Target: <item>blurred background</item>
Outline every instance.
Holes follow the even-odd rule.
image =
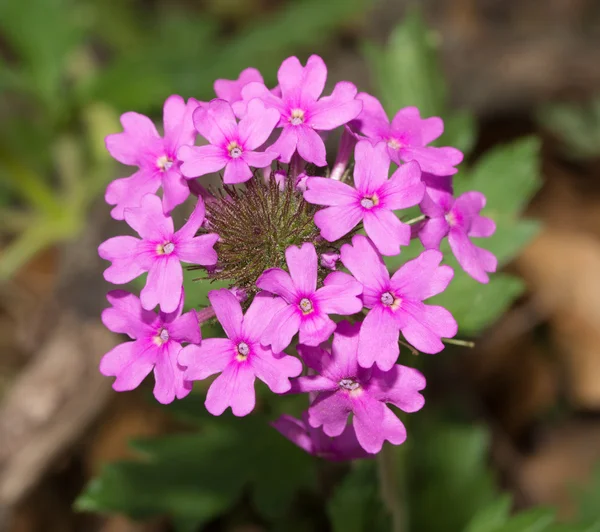
[[[121,340],[98,321],[107,290],[96,248],[103,239],[120,231],[102,197],[109,180],[130,174],[104,151],[103,136],[120,130],[118,115],[131,109],[159,119],[164,99],[173,93],[208,101],[215,78],[235,79],[248,66],[259,68],[268,85],[275,85],[277,67],[286,56],[320,54],[329,66],[329,87],[343,78],[380,97],[391,115],[402,105],[419,105],[424,116],[442,115],[448,129],[441,143],[459,146],[468,155],[456,187],[483,190],[488,196],[488,216],[495,218],[500,230],[489,246],[500,258],[504,270],[486,288],[459,276],[444,300],[460,322],[462,338],[475,340],[475,349],[453,348],[434,358],[413,357],[428,377],[427,405],[409,424],[409,441],[395,455],[397,494],[405,519],[404,532],[600,530],[600,423],[600,2],[593,0],[419,0],[0,0],[0,532],[160,532],[296,530],[391,530],[386,502],[379,500],[375,462],[333,466],[303,455],[266,425],[279,412],[304,408],[284,398],[264,398],[255,421],[209,420],[202,412],[202,392],[167,409],[149,401],[149,387],[118,395],[96,369],[101,356]],[[197,293],[196,306],[205,303],[205,294]]]

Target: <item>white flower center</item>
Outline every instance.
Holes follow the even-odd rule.
[[[374,194],[370,196],[366,196],[361,199],[360,203],[363,208],[370,209],[379,204],[379,200],[378,195]]]
[[[305,114],[303,110],[299,109],[294,109],[291,113],[289,120],[290,123],[295,126],[299,125],[303,123],[305,119]]]
[[[169,340],[169,333],[167,329],[163,328],[161,328],[155,336],[154,335],[153,341],[157,346],[161,346]]]
[[[164,172],[170,169],[173,164],[173,160],[167,156],[163,155],[157,159],[156,164],[159,169]]]
[[[350,378],[345,378],[338,382],[340,387],[346,390],[350,391],[354,391],[360,388],[360,384],[356,381]]]
[[[311,301],[307,298],[304,298],[300,301],[299,305],[304,315],[310,314],[313,310],[313,306]]]
[[[394,150],[398,150],[402,145],[402,144],[398,139],[394,138],[390,138],[387,143],[388,147],[389,147]]]
[[[243,151],[242,149],[237,142],[233,141],[227,146],[227,147],[230,157],[234,158],[238,158],[242,155]]]
[[[381,303],[389,308],[394,311],[400,308],[402,300],[390,292],[386,292],[381,295],[380,299]]]
[[[174,250],[175,246],[172,242],[168,242],[164,244],[158,244],[156,248],[156,251],[158,255],[167,255],[171,254]]]
[[[250,348],[245,342],[241,342],[236,346],[237,354],[238,352],[237,359],[241,361],[246,359],[250,352]]]
[[[448,212],[450,213],[446,214],[445,218],[447,222],[451,227],[457,224],[457,222],[456,215],[452,212]]]

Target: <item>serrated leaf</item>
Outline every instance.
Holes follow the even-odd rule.
[[[223,416],[216,421],[208,420],[199,433],[183,434],[133,442],[132,447],[143,455],[144,460],[115,463],[107,466],[100,476],[91,482],[75,504],[79,510],[122,513],[139,518],[160,514],[168,514],[175,517],[179,523],[203,523],[223,513],[237,501],[246,487],[250,487],[254,503],[258,511],[268,519],[275,519],[285,512],[300,489],[314,487],[315,481],[314,459],[290,443],[269,427],[264,417],[256,415],[241,419]]]
[[[509,517],[512,500],[511,495],[504,495],[493,502],[476,513],[471,520],[464,532],[495,532],[498,528],[506,523]]]

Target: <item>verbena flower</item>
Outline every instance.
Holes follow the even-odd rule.
[[[278,80],[281,91],[281,97],[272,94],[265,85],[257,82],[246,85],[242,91],[244,101],[248,102],[255,98],[260,98],[266,106],[277,110],[280,114],[279,127],[283,128],[280,136],[271,149],[279,153],[279,160],[287,164],[296,150],[303,159],[318,166],[326,166],[326,154],[324,142],[316,131],[328,131],[336,128],[357,117],[361,110],[363,104],[356,99],[357,89],[352,83],[340,82],[335,86],[331,95],[321,98],[327,76],[327,68],[320,56],[312,55],[304,68],[296,57],[290,57],[283,62],[278,72]]]
[[[318,374],[299,378],[294,381],[293,392],[319,392],[308,410],[308,422],[313,427],[322,427],[325,434],[334,437],[342,435],[346,429],[349,414],[353,414],[352,423],[359,443],[367,453],[378,453],[386,439],[395,445],[403,443],[406,438],[406,428],[386,403],[390,403],[405,412],[415,412],[421,409],[425,398],[419,393],[425,386],[425,380],[422,374],[415,369],[395,364],[385,372],[376,368],[366,369],[358,365],[359,333],[360,325],[341,321],[334,335],[331,353],[318,347],[298,346],[299,351],[305,363]]]
[[[478,192],[467,192],[455,199],[450,193],[442,193],[437,195],[437,202],[428,197],[421,205],[421,209],[428,218],[421,227],[418,234],[419,238],[426,249],[438,249],[443,238],[447,236],[452,251],[460,265],[468,274],[481,283],[489,282],[488,272],[495,272],[497,267],[497,259],[490,251],[480,248],[471,242],[470,237],[490,237],[495,231],[496,227],[494,221],[479,214],[486,202],[484,195]]]
[[[306,243],[300,248],[291,245],[286,251],[286,260],[289,273],[281,269],[275,268],[267,270],[260,276],[256,283],[258,287],[280,297],[272,300],[271,305],[278,307],[278,311],[273,315],[262,336],[261,340],[264,345],[271,345],[274,352],[281,352],[289,345],[294,335],[299,332],[300,343],[315,346],[327,340],[336,328],[335,323],[328,314],[349,315],[359,312],[362,308],[362,303],[359,297],[362,291],[361,285],[349,275],[341,272],[332,273],[325,278],[322,288],[317,289],[317,278],[318,258],[313,244]]]
[[[360,234],[353,238],[352,243],[341,247],[341,262],[363,286],[363,303],[369,310],[361,327],[358,348],[358,362],[363,367],[368,368],[375,364],[382,370],[389,370],[396,362],[399,352],[399,333],[401,332],[408,342],[420,351],[427,353],[436,353],[445,348],[440,338],[451,338],[457,333],[457,325],[451,314],[443,307],[423,304],[423,301],[445,290],[453,276],[453,270],[448,266],[440,266],[442,253],[432,250],[425,251],[417,258],[407,262],[391,277],[381,258],[369,240]]]
[[[105,326],[113,332],[127,334],[133,341],[120,344],[104,355],[100,363],[100,372],[104,375],[117,377],[112,387],[117,391],[124,391],[136,389],[149,373],[153,372],[155,377],[154,396],[160,403],[171,403],[175,398],[181,399],[191,392],[192,383],[184,379],[183,368],[176,362],[183,343],[200,343],[201,337],[198,319],[195,310],[182,314],[183,296],[174,311],[170,313],[148,311],[142,307],[139,299],[133,294],[120,290],[115,290],[106,295],[111,307],[103,311],[102,320]]]
[[[310,203],[329,206],[315,213],[315,222],[325,240],[334,241],[346,235],[362,221],[365,231],[383,255],[398,255],[401,245],[406,245],[410,242],[411,232],[410,227],[400,221],[394,211],[417,205],[423,198],[425,187],[421,180],[421,172],[418,164],[413,162],[403,165],[388,179],[390,163],[385,142],[374,146],[363,140],[357,144],[355,152],[354,188],[347,184],[330,178],[312,177],[307,180],[307,189],[304,193],[304,198]]]
[[[263,83],[263,77],[257,69],[253,68],[247,68],[241,71],[241,72],[236,80],[218,79],[214,82],[214,90],[218,98],[222,99],[232,104],[242,100],[242,88],[251,82],[256,82]]]
[[[137,166],[139,170],[129,177],[115,180],[107,187],[105,198],[108,204],[115,206],[111,212],[112,216],[118,220],[124,220],[124,209],[131,207],[138,207],[143,195],[155,193],[162,185],[164,213],[168,214],[178,205],[184,202],[190,194],[188,184],[181,174],[177,157],[177,150],[184,145],[193,145],[196,135],[192,119],[192,113],[201,103],[191,97],[187,103],[180,96],[172,95],[165,102],[163,111],[164,137],[160,136],[150,118],[135,112],[127,112],[120,117],[124,132],[106,136],[106,146],[111,155],[118,161],[129,166]]]
[[[423,171],[438,175],[454,175],[458,170],[454,167],[462,161],[463,155],[458,149],[450,147],[436,147],[426,146],[443,134],[443,121],[437,117],[422,119],[419,110],[415,107],[407,107],[399,110],[390,123],[386,113],[378,100],[369,94],[361,93],[356,97],[363,102],[363,107],[356,123],[357,129],[366,136],[376,142],[386,142],[391,160],[398,164],[415,160],[419,163]]]
[[[182,146],[178,152],[178,157],[182,160],[181,171],[188,178],[201,176],[224,169],[224,184],[234,184],[248,181],[253,175],[250,166],[261,168],[268,166],[278,156],[275,151],[256,151],[269,137],[279,119],[279,115],[275,109],[265,109],[264,104],[257,99],[250,102],[245,116],[238,124],[230,104],[224,100],[214,99],[207,106],[197,109],[193,116],[196,130],[211,143],[204,146]]]
[[[357,439],[356,434],[352,425],[347,425],[338,437],[330,437],[320,428],[313,428],[308,421],[308,413],[305,413],[300,420],[289,415],[283,415],[270,424],[285,437],[309,454],[332,461],[341,461],[372,457],[372,455],[363,449]]]
[[[207,393],[206,404],[207,410],[214,415],[221,415],[229,406],[235,416],[245,416],[253,410],[255,405],[254,383],[256,378],[262,380],[274,393],[285,393],[291,389],[289,378],[298,376],[302,370],[302,363],[296,358],[285,355],[276,355],[272,350],[261,345],[260,338],[264,329],[283,302],[273,301],[272,297],[265,294],[257,295],[244,316],[240,304],[234,295],[226,289],[210,291],[208,297],[219,321],[225,331],[227,338],[215,338],[205,339],[200,346],[191,345],[181,351],[179,358],[179,363],[186,367],[185,378],[189,380],[201,380],[220,372],[219,377],[212,383]]]
[[[203,201],[199,198],[195,210],[182,228],[175,232],[172,218],[163,213],[160,199],[154,195],[146,195],[142,199],[138,208],[125,209],[125,220],[139,235],[141,239],[130,236],[119,236],[111,238],[100,245],[99,255],[113,264],[104,271],[105,280],[115,284],[126,284],[145,272],[149,272],[146,283],[141,292],[141,300],[143,308],[150,310],[160,304],[162,312],[173,312],[179,304],[183,289],[183,271],[181,262],[210,266],[217,263],[217,255],[213,247],[219,236],[213,233],[199,236],[194,236],[204,221],[205,210]]]

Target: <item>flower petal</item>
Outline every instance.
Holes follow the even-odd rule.
[[[383,424],[385,413],[385,405],[371,397],[367,392],[363,391],[361,394],[353,398],[352,403],[354,415],[353,420],[353,426],[355,430],[358,441],[363,449],[370,453],[376,453],[380,451],[387,435],[384,429]]]
[[[364,368],[370,368],[375,364],[384,371],[386,371],[393,367],[398,358],[399,352],[398,340],[399,336],[399,328],[397,320],[391,311],[381,305],[377,305],[371,309],[365,318],[360,329],[358,347],[358,364]]]
[[[184,380],[184,369],[177,362],[177,356],[181,349],[181,345],[176,342],[170,341],[163,347],[161,355],[157,359],[154,369],[155,385],[153,393],[158,402],[162,404],[170,404],[175,398],[181,399],[188,395],[191,391],[192,387],[192,382]]]
[[[461,266],[468,274],[476,280],[484,284],[490,281],[487,272],[495,272],[497,267],[497,259],[492,253],[479,247],[472,243],[467,235],[461,230],[454,227],[450,229],[448,240],[453,253]]]
[[[242,327],[242,336],[251,341],[259,341],[266,327],[275,314],[287,306],[286,302],[280,297],[274,297],[270,294],[266,292],[259,292],[254,298],[250,306],[244,315]]]
[[[307,189],[304,193],[304,199],[308,202],[317,205],[333,206],[344,205],[348,205],[359,202],[360,198],[356,190],[347,184],[340,181],[329,178],[317,177],[309,177],[306,181]]]
[[[451,267],[446,265],[440,266],[440,263],[443,258],[442,253],[436,250],[426,250],[417,257],[405,263],[392,277],[392,287],[404,297],[411,300],[422,301],[434,296],[444,291],[447,287],[453,277],[454,273]]]
[[[327,314],[350,315],[361,311],[363,307],[363,303],[359,296],[362,292],[362,285],[351,276],[342,272],[335,272],[327,276],[324,282],[324,286],[315,292],[314,299],[317,303],[319,309]]]
[[[183,146],[178,150],[177,155],[178,159],[182,161],[180,169],[183,175],[188,178],[192,178],[216,172],[224,168],[229,160],[224,149],[218,146],[208,145],[202,146]]]
[[[403,334],[407,341],[417,349],[425,353],[432,354],[438,353],[444,349],[444,345],[441,341],[441,338],[450,338],[456,335],[457,331],[457,324],[449,311],[439,306],[426,305],[420,302],[408,301],[404,301],[401,309],[405,315],[405,322],[401,329]]]
[[[355,160],[354,179],[355,185],[361,196],[365,196],[370,195],[378,191],[388,180],[388,173],[390,165],[390,160],[387,151],[387,147],[385,143],[381,142],[375,145],[368,141],[362,140],[357,143],[355,150]]]
[[[285,252],[286,261],[290,275],[299,296],[306,296],[315,292],[317,283],[317,277],[318,259],[316,251],[313,244],[309,243],[304,243],[301,247],[289,246]]]
[[[249,364],[233,361],[227,366],[219,377],[211,384],[206,397],[205,405],[208,411],[214,415],[220,415],[229,407],[231,407],[233,414],[240,417],[248,414],[255,408],[255,395],[254,386],[255,376]]]
[[[292,416],[284,414],[279,417],[276,421],[270,423],[272,427],[276,429],[279,433],[309,454],[315,454],[315,449],[312,438],[308,433],[308,426],[302,421],[292,417]]]
[[[322,238],[330,242],[334,242],[352,231],[363,218],[363,211],[359,206],[345,205],[339,205],[325,208],[320,210],[315,214],[314,219],[315,225],[320,229]]]
[[[396,364],[388,371],[384,372],[377,368],[373,368],[371,380],[370,379],[368,390],[373,397],[380,401],[393,404],[405,412],[411,413],[420,410],[423,406],[425,402],[423,395],[419,392],[425,388],[426,384],[425,378],[421,372],[416,369]]]
[[[242,99],[242,90],[248,83],[255,82],[263,83],[263,77],[257,69],[253,68],[245,68],[240,74],[236,80],[218,79],[214,82],[214,90],[218,98],[228,101],[229,103],[233,103]]]
[[[240,338],[242,331],[242,324],[243,316],[240,304],[236,297],[228,290],[224,289],[213,290],[208,293],[208,298],[218,320],[228,337],[235,343]]]
[[[291,387],[290,378],[298,376],[302,371],[302,363],[297,358],[282,354],[277,356],[269,349],[256,345],[253,349],[252,355],[247,359],[256,377],[262,381],[275,393],[281,394],[289,391]]]
[[[432,218],[425,221],[419,231],[418,236],[425,249],[432,249],[439,250],[442,239],[449,233],[449,224],[443,216],[438,218]]]
[[[139,298],[128,292],[121,290],[112,290],[107,295],[107,299],[112,306],[103,310],[101,318],[104,325],[112,332],[128,334],[132,339],[143,338],[151,335],[157,319],[156,313],[142,309]]]
[[[158,190],[161,185],[161,179],[159,171],[152,171],[144,169],[137,172],[127,178],[116,179],[107,186],[105,197],[106,202],[110,205],[115,205],[111,212],[111,216],[117,220],[124,220],[124,210],[128,208],[139,207],[143,196],[147,194],[153,194]]]
[[[400,254],[400,246],[409,245],[411,236],[411,230],[409,225],[402,223],[392,211],[381,209],[374,209],[365,213],[363,220],[363,224],[366,232],[382,255],[392,256]]]
[[[198,316],[196,311],[192,309],[192,310],[174,319],[168,326],[169,337],[175,341],[181,343],[186,342],[198,344],[202,341],[201,332]]]
[[[261,341],[262,345],[271,345],[273,352],[280,353],[290,344],[293,337],[298,331],[300,326],[301,320],[300,313],[295,305],[289,305],[275,314],[275,315],[267,326],[262,336]]]
[[[163,174],[162,180],[163,192],[162,204],[165,214],[169,214],[175,207],[181,204],[187,199],[190,194],[189,185],[178,169],[173,167]]]
[[[307,316],[303,316],[299,328],[299,342],[309,346],[315,346],[319,345],[327,340],[335,330],[336,326],[335,322],[328,317],[327,314],[315,312]]]
[[[367,297],[375,293],[378,295],[388,287],[390,278],[388,271],[380,256],[369,239],[361,235],[357,235],[352,238],[352,244],[347,244],[343,245],[340,252],[341,256],[341,260],[344,265],[358,281],[362,283],[364,288],[363,295]]]
[[[139,207],[125,210],[124,214],[125,220],[144,240],[164,243],[169,242],[174,232],[173,220],[168,216],[164,214],[161,200],[158,196],[151,194],[143,196]]]
[[[154,124],[147,116],[132,112],[128,112],[121,115],[120,120],[125,132],[108,135],[105,140],[107,149],[114,159],[122,163],[128,165],[140,166],[143,162],[143,158],[150,151],[160,150],[162,142]]]
[[[203,380],[210,376],[223,371],[230,362],[235,359],[236,353],[234,342],[226,338],[210,338],[203,340],[200,346],[196,345],[190,345],[183,347],[178,356],[178,363],[185,368],[185,379],[190,380]]]
[[[163,109],[164,139],[165,148],[169,152],[175,155],[179,146],[187,144],[191,145],[193,144],[197,133],[192,119],[193,113],[200,103],[192,97],[186,102],[181,96],[173,95],[166,99]]]
[[[117,377],[113,385],[113,389],[117,391],[129,391],[138,387],[145,378],[152,370],[156,361],[157,349],[155,345],[149,339],[143,339],[118,345],[104,356],[100,363],[100,372],[104,375]]]
[[[214,249],[214,246],[219,239],[218,235],[213,233],[198,236],[186,241],[180,241],[176,246],[176,253],[178,258],[183,262],[207,266],[212,266],[216,264],[218,259],[217,253]]]
[[[356,99],[357,91],[356,87],[351,83],[343,81],[336,84],[330,96],[323,97],[311,107],[310,118],[308,122],[311,127],[318,130],[331,130],[349,122],[358,117],[362,109],[362,102]]]
[[[115,284],[124,284],[129,282],[136,278],[147,270],[148,264],[146,260],[139,260],[143,257],[142,250],[141,241],[135,237],[129,236],[118,236],[109,239],[101,244],[98,249],[99,256],[104,259],[113,262],[104,272],[104,278],[109,282]]]
[[[196,130],[213,145],[222,147],[232,141],[238,139],[238,125],[232,107],[227,101],[220,99],[214,99],[206,106],[197,108],[193,114],[193,120]]]
[[[380,190],[380,199],[382,207],[392,210],[404,209],[419,204],[424,196],[426,188],[421,179],[421,171],[418,163],[413,161],[402,165],[395,171],[391,178],[384,183]]]
[[[288,272],[278,268],[272,268],[264,271],[258,279],[256,285],[261,289],[280,296],[288,303],[294,302],[298,298],[296,288]]]
[[[374,97],[366,93],[362,92],[357,95],[357,99],[361,101],[363,105],[360,113],[356,120],[359,130],[365,135],[373,139],[385,139],[389,136],[391,129],[387,115],[380,102]]]
[[[281,134],[275,143],[270,146],[270,150],[274,151],[279,154],[279,160],[284,163],[289,163],[293,154],[296,150],[298,143],[298,136],[297,131],[299,128],[291,126],[283,127]]]
[[[239,125],[239,138],[244,150],[253,151],[265,143],[280,120],[280,114],[278,110],[271,108],[266,108],[264,103],[260,99],[256,98],[248,103],[247,110]]]
[[[226,184],[236,184],[245,182],[252,178],[253,174],[247,162],[241,159],[230,159],[225,167],[223,182]]]
[[[319,134],[313,129],[305,125],[300,126],[295,126],[294,129],[297,136],[297,149],[300,156],[306,161],[320,167],[327,166],[325,145],[323,140]],[[272,149],[281,153],[275,145],[273,145]],[[284,132],[288,129],[292,129],[290,127],[284,128]]]
[[[347,394],[336,391],[330,392],[323,392],[319,394],[308,410],[309,414],[309,425],[315,428],[322,426],[324,431],[328,436],[333,437],[339,436],[345,430],[347,418],[352,409],[352,403]]]
[[[464,155],[459,150],[449,147],[421,147],[408,146],[400,148],[399,153],[400,159],[406,162],[415,160],[420,164],[421,171],[443,176],[455,174],[458,170],[454,167],[462,161]]]
[[[141,291],[140,298],[143,307],[148,310],[154,309],[159,304],[162,311],[166,313],[173,312],[179,304],[183,288],[183,273],[181,265],[177,257],[171,255],[157,258],[151,268],[149,269],[145,287]]]

